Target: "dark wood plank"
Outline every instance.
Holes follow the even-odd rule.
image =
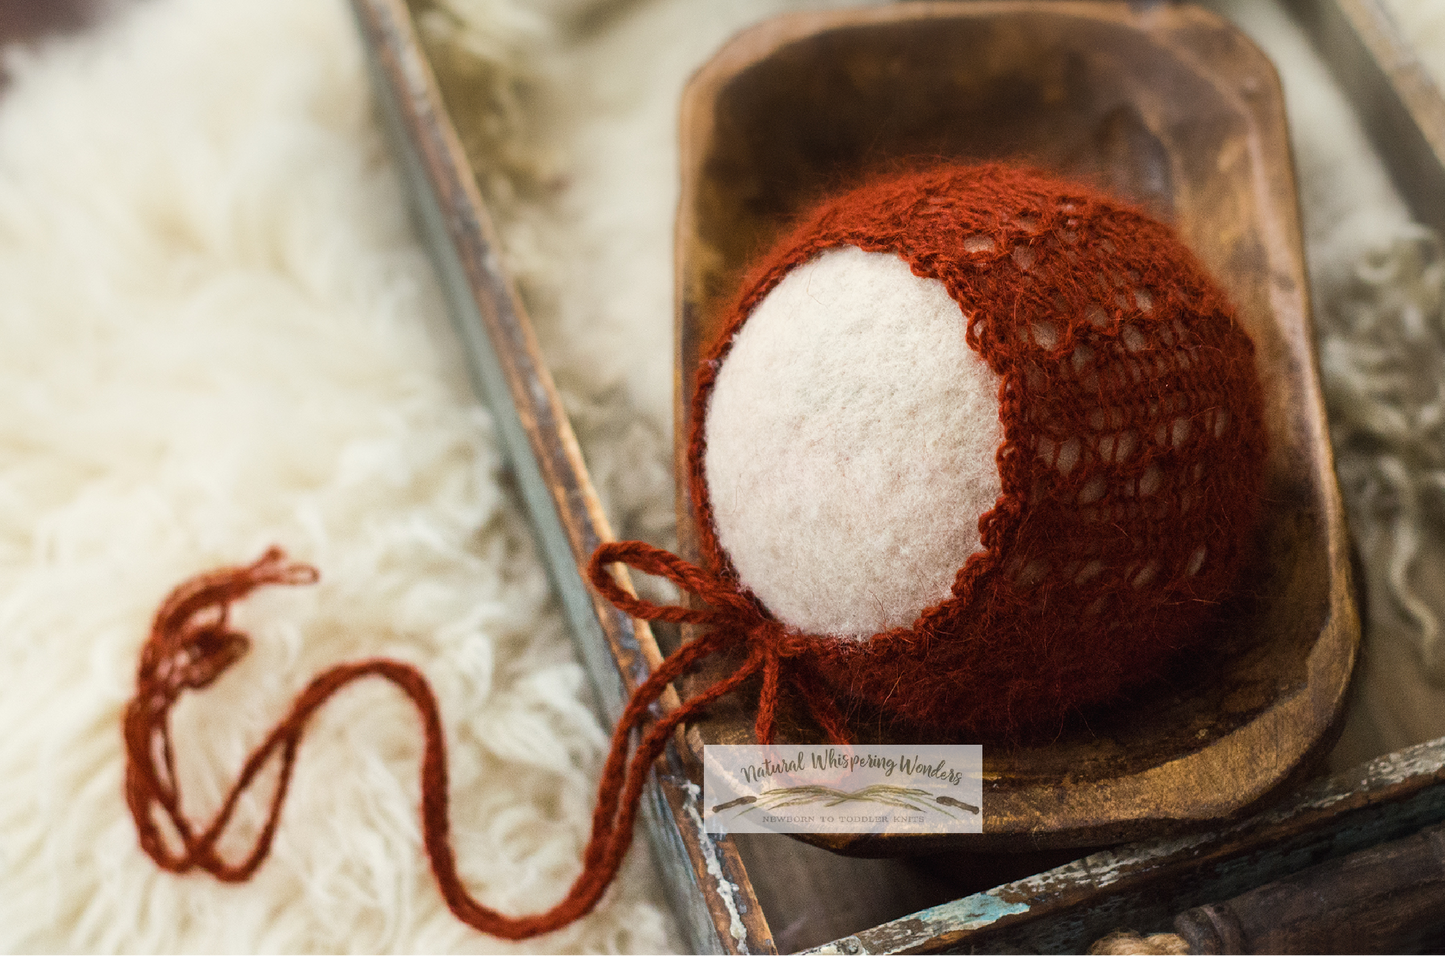
[[[1412,835],[1315,866],[1254,889],[1232,899],[1191,909],[1175,918],[1174,927],[1193,953],[1395,953],[1435,951],[1445,929],[1445,826],[1433,826]]]
[[[1445,738],[1400,751],[1308,787],[1277,808],[1208,833],[1160,839],[1103,851],[1048,871],[915,913],[811,950],[818,953],[1040,952],[1077,953],[1119,928],[1145,933],[1172,931],[1174,915],[1197,906],[1227,899],[1310,866],[1405,836],[1445,820]]]

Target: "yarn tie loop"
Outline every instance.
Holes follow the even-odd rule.
[[[212,820],[202,828],[184,813],[171,736],[170,711],[183,693],[207,688],[247,653],[250,639],[229,627],[229,606],[265,584],[309,585],[320,578],[314,567],[292,562],[275,546],[251,565],[202,573],[174,589],[159,608],[140,656],[135,695],[124,712],[123,728],[126,757],[125,793],[142,849],[164,870],[182,874],[198,867],[224,882],[243,882],[253,874],[270,852],[306,723],[337,691],[362,678],[379,676],[409,696],[422,721],[425,739],[421,775],[423,841],[439,888],[452,914],[474,928],[500,938],[519,940],[556,930],[589,913],[609,886],[631,844],[641,796],[652,768],[678,726],[756,675],[761,675],[757,729],[759,742],[772,742],[778,696],[785,684],[797,691],[834,742],[846,741],[842,720],[832,702],[801,680],[789,662],[808,653],[806,642],[789,633],[747,596],[712,575],[668,553],[638,542],[619,542],[600,546],[589,564],[589,579],[616,607],[638,618],[704,625],[710,630],[673,652],[633,691],[613,732],[599,784],[590,837],[582,855],[582,870],[561,901],[542,913],[518,917],[500,913],[475,900],[461,880],[451,844],[446,750],[438,703],[425,676],[412,665],[383,657],[336,665],[317,675],[295,699],[288,714],[250,755]],[[280,764],[268,812],[247,856],[229,863],[216,848],[244,794],[273,758]],[[746,651],[741,666],[663,715],[651,708],[673,681],[709,655],[736,647]],[[642,572],[662,576],[699,597],[704,607],[663,606],[637,598],[618,585],[607,566],[623,562]]]
[[[702,625],[713,629],[683,648],[704,644],[712,651],[737,646],[747,647],[748,656],[734,675],[762,674],[754,736],[760,744],[771,744],[775,736],[777,707],[781,688],[785,682],[803,702],[831,742],[844,744],[849,740],[843,718],[831,696],[819,690],[817,682],[790,662],[810,656],[816,650],[811,640],[794,633],[764,611],[759,603],[735,586],[673,554],[639,541],[603,543],[594,553],[587,571],[592,585],[616,607],[638,619]],[[620,586],[606,567],[620,562],[644,573],[665,578],[702,600],[704,608],[662,605],[637,598]]]

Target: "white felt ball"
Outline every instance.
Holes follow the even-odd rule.
[[[705,420],[704,469],[720,544],[730,556],[741,580],[781,622],[808,633],[863,638],[891,628],[913,624],[921,612],[945,599],[968,555],[980,550],[979,518],[993,507],[1002,490],[995,457],[1003,438],[998,405],[999,378],[966,342],[966,317],[940,281],[916,276],[902,258],[841,246],[794,269],[771,290],[742,325],[718,373]]]

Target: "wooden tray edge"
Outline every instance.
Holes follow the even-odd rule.
[[[662,658],[648,626],[621,613],[586,586],[584,569],[595,546],[613,537],[527,316],[496,252],[495,232],[472,171],[413,26],[406,0],[352,0],[382,118],[420,226],[438,269],[467,358],[474,389],[493,412],[552,580],[563,602],[573,638],[609,723],[615,722],[627,698]],[[642,816],[675,913],[694,950],[701,952],[776,952],[766,920],[755,899],[743,864],[730,838],[708,835],[697,825],[699,792],[689,779],[674,745],[655,769],[643,797]]]

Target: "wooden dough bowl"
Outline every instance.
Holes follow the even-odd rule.
[[[1079,719],[1054,738],[1028,743],[964,740],[985,744],[984,822],[982,834],[803,837],[811,843],[860,856],[1100,845],[1201,826],[1246,813],[1308,773],[1336,735],[1360,639],[1349,552],[1316,371],[1291,161],[1278,78],[1261,52],[1215,15],[1183,5],[1027,0],[977,0],[966,3],[921,3],[783,17],[739,35],[694,78],[685,93],[681,132],[681,197],[677,230],[677,338],[676,435],[687,435],[695,368],[750,257],[767,248],[791,218],[819,197],[899,158],[1010,159],[1082,179],[1134,200],[1169,222],[1229,291],[1257,346],[1272,448],[1259,553],[1209,641],[1183,657],[1169,678]],[[741,693],[688,730],[693,754],[706,743],[751,743],[754,694]],[[677,445],[679,531],[683,556],[698,561],[695,517],[686,493],[685,442]],[[794,713],[780,724],[785,741],[817,739]],[[724,661],[689,679],[682,695],[716,678]],[[889,742],[875,724],[854,728],[862,741]]]

